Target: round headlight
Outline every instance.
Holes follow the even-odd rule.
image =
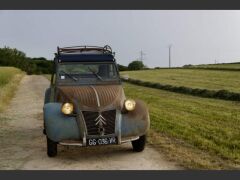
[[[62,110],[61,108],[62,112],[63,113],[67,115],[71,114],[73,111],[73,104],[71,103],[64,103],[62,106]]]
[[[135,109],[136,103],[135,101],[131,99],[128,99],[124,102],[125,108],[127,111],[133,111]]]

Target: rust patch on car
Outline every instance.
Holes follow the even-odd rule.
[[[124,101],[125,97],[123,89],[121,85],[97,85],[93,86],[81,86],[83,87],[75,86],[64,86],[58,87],[57,92],[57,101],[60,102],[72,102],[77,101],[81,108],[84,109],[96,109],[101,110],[113,107],[117,109],[121,109]]]

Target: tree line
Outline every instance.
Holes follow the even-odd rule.
[[[53,61],[51,60],[47,60],[47,59],[43,57],[33,58],[27,57],[25,53],[15,48],[5,47],[4,48],[0,48],[0,66],[11,66],[16,67],[24,71],[28,74],[51,74],[53,70],[54,66]],[[118,67],[119,71],[136,70],[149,69],[142,63],[144,62],[140,61],[136,60],[137,61],[133,61],[126,66],[118,64]]]
[[[48,60],[45,58],[44,57],[34,58],[27,57],[25,53],[14,48],[4,47],[5,48],[0,48],[0,66],[11,66],[16,67],[24,71],[28,74],[49,74],[52,72],[53,68],[53,61]]]

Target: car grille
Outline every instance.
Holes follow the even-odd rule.
[[[99,112],[85,111],[81,112],[83,113],[84,118],[87,128],[88,135],[99,135],[101,134],[99,130],[99,125],[97,124],[96,126],[96,122],[98,121],[94,121],[99,117]],[[104,131],[104,135],[113,134],[115,133],[115,124],[116,114],[116,110],[111,110],[107,111],[101,112],[102,117],[105,119],[106,124],[103,124]]]

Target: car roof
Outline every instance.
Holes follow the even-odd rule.
[[[99,62],[106,61],[111,62],[115,61],[114,57],[115,53],[113,53],[111,47],[107,45],[103,47],[95,46],[76,46],[60,48],[58,46],[58,53],[55,54],[55,56],[59,63],[60,62]]]
[[[115,61],[114,56],[111,54],[62,54],[57,56],[57,59],[59,63],[62,62],[102,62],[104,61],[111,62]]]

